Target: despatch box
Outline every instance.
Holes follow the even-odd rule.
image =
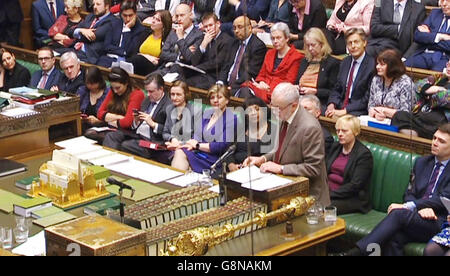
[[[95,214],[83,217],[45,229],[46,251],[46,256],[129,256],[146,256],[146,232],[131,227]]]
[[[262,191],[251,190],[247,188],[242,187],[240,183],[227,179],[226,182],[228,200],[232,200],[241,196],[251,198],[255,201],[267,204],[268,208],[267,213],[276,210],[289,203],[292,198],[299,196],[305,197],[309,195],[309,179],[304,177],[295,177],[281,176],[293,180],[291,183],[278,187]],[[272,225],[286,221],[288,217],[284,215],[268,221],[268,225]]]

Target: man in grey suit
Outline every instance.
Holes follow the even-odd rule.
[[[375,5],[371,21],[371,35],[368,41],[368,45],[365,51],[371,56],[376,57],[378,53],[387,48],[398,49],[404,58],[406,58],[413,54],[417,45],[413,43],[413,37],[415,29],[425,20],[426,16],[425,8],[422,3],[418,3],[414,0],[381,0],[375,1]]]
[[[309,190],[311,195],[316,197],[318,202],[327,207],[330,203],[329,190],[327,182],[327,176],[325,162],[324,141],[321,127],[319,121],[299,105],[299,94],[297,88],[293,85],[289,83],[280,83],[273,91],[271,102],[271,106],[276,116],[282,123],[278,138],[278,147],[273,151],[260,157],[249,157],[244,161],[244,165],[254,165],[259,166],[262,172],[269,172],[279,174],[309,177],[310,182]]]
[[[169,72],[175,72],[180,71],[178,67],[174,62],[179,62],[190,65],[192,57],[195,51],[199,46],[203,39],[203,33],[193,25],[193,14],[191,8],[186,4],[179,4],[176,9],[174,22],[175,24],[174,30],[169,34],[163,46],[159,60],[160,67],[159,72],[163,75]]]

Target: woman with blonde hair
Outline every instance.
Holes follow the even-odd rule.
[[[75,39],[69,36],[69,30],[74,30],[82,20],[81,13],[83,6],[83,0],[64,0],[65,8],[65,13],[58,17],[56,21],[49,30],[48,33],[49,37],[53,40],[48,44],[54,49],[63,48],[67,48],[71,47],[75,43]]]
[[[367,213],[371,208],[369,200],[369,187],[373,165],[373,159],[370,150],[356,138],[360,132],[360,122],[358,118],[352,115],[345,115],[337,120],[335,125],[338,138],[338,142],[336,142],[332,145],[327,157],[326,163],[328,176],[328,182],[330,193],[331,204],[337,207],[338,214],[343,214],[357,212]]]
[[[332,51],[322,30],[314,27],[307,31],[304,37],[304,44],[305,58],[301,61],[297,81],[299,85],[299,92],[303,95],[311,94],[315,95],[320,99],[322,115],[326,109],[329,94],[337,81],[337,76],[339,71],[340,61],[330,55]]]

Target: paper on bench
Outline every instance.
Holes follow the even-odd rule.
[[[245,183],[250,181],[250,179],[253,181],[257,179],[271,175],[270,173],[262,173],[258,167],[255,166],[245,167],[238,170],[227,174],[227,179],[236,182],[241,183]],[[250,174],[251,178],[249,178],[249,168],[250,168]]]
[[[256,180],[251,182],[251,188],[250,186],[250,182],[249,182],[242,184],[242,187],[250,189],[257,191],[263,191],[281,186],[288,184],[292,182],[292,180],[274,175],[270,175]]]

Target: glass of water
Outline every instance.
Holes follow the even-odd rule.
[[[210,169],[203,169],[202,172],[202,174],[199,179],[199,186],[203,187],[212,186],[212,182],[211,173]]]
[[[1,227],[0,230],[0,241],[1,239],[3,249],[8,249],[12,248],[12,243],[13,245],[12,238],[12,229],[7,227]]]

